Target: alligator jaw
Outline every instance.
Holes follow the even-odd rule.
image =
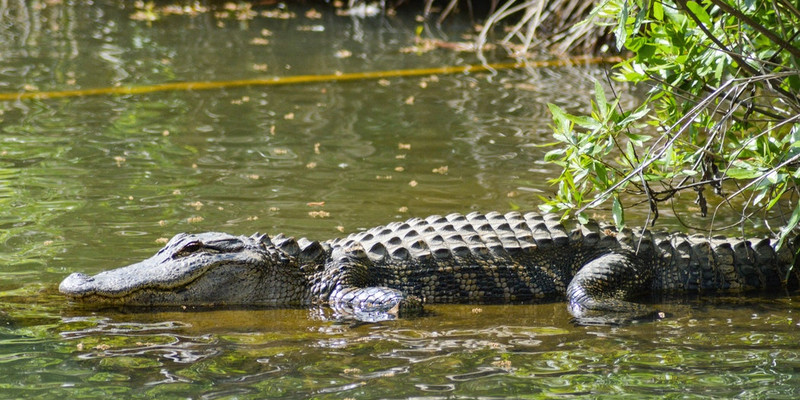
[[[267,305],[299,302],[304,298],[305,280],[299,270],[290,265],[289,261],[270,241],[266,235],[238,236],[215,232],[196,234],[178,234],[153,256],[135,264],[90,276],[79,273],[73,273],[63,280],[59,287],[59,291],[71,299],[84,304],[109,305],[156,306]]]
[[[185,287],[205,273],[206,268],[165,268],[152,258],[129,266],[104,272],[91,276],[81,273],[73,273],[63,280],[59,286],[59,291],[74,300],[102,304],[125,304],[136,305],[138,299],[160,292],[168,293],[181,287]]]
[[[59,288],[60,292],[71,298],[80,298],[88,295],[88,292],[92,291],[91,285],[94,281],[94,278],[82,273],[72,273],[60,283]]]

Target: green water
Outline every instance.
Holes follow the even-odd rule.
[[[0,102],[0,398],[441,398],[552,397],[793,398],[800,396],[800,337],[796,296],[767,299],[678,299],[658,306],[672,316],[656,322],[617,327],[574,327],[563,303],[507,306],[431,306],[429,316],[354,327],[329,320],[326,310],[225,310],[202,312],[80,311],[57,293],[57,283],[71,272],[94,273],[146,258],[160,247],[159,241],[183,231],[276,232],[322,239],[404,218],[457,211],[531,209],[553,189],[545,183],[558,169],[541,161],[549,137],[547,101],[575,111],[586,107],[594,79],[605,76],[597,66],[282,86]],[[315,6],[321,14],[308,13],[310,6],[256,5],[251,11],[215,9],[191,15],[158,15],[153,22],[138,20],[142,12],[128,2],[0,2],[0,92],[80,89],[210,80],[214,81],[473,64],[476,56],[447,49],[408,53],[418,27],[412,6],[394,16],[360,19],[338,16],[324,4]],[[463,41],[471,23],[453,19],[440,30],[426,25],[427,32],[449,41]],[[502,51],[488,52],[490,60],[505,61]]]

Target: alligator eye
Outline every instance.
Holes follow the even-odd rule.
[[[186,244],[179,250],[176,253],[177,256],[182,257],[189,255],[196,252],[201,249],[202,249],[203,245],[200,241],[193,241]]]

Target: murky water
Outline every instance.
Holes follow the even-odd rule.
[[[796,296],[771,299],[681,299],[660,305],[672,317],[656,322],[618,327],[575,327],[563,303],[505,306],[433,306],[425,317],[356,326],[331,321],[324,310],[225,310],[201,312],[82,311],[65,303],[55,287],[70,271],[93,273],[146,258],[161,246],[159,241],[181,231],[276,232],[322,239],[399,219],[454,211],[532,209],[551,189],[545,181],[558,170],[541,162],[549,138],[547,101],[575,110],[586,106],[594,78],[604,77],[596,66],[272,86],[237,87],[206,91],[171,90],[138,95],[105,95],[0,102],[0,398],[106,397],[163,398],[389,398],[560,397],[564,396],[796,398],[800,393],[800,340]],[[0,4],[0,92],[47,91],[354,72],[473,64],[476,56],[446,48],[412,48],[418,25],[449,42],[464,41],[470,22],[453,19],[440,31],[414,20],[414,6],[394,16],[360,19],[338,16],[326,6],[260,6],[204,10],[150,9],[123,2],[65,4],[31,1]]]

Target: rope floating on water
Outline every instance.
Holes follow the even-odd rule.
[[[398,70],[294,76],[221,81],[208,81],[178,82],[139,86],[126,86],[54,91],[38,91],[7,93],[0,93],[0,101],[65,98],[70,97],[80,97],[106,95],[131,95],[168,91],[188,91],[207,90],[248,86],[270,86],[327,82],[332,82],[381,79],[385,78],[466,73],[510,69],[553,67],[576,65],[610,63],[620,62],[621,58],[613,57],[577,57],[565,59],[472,65]]]

